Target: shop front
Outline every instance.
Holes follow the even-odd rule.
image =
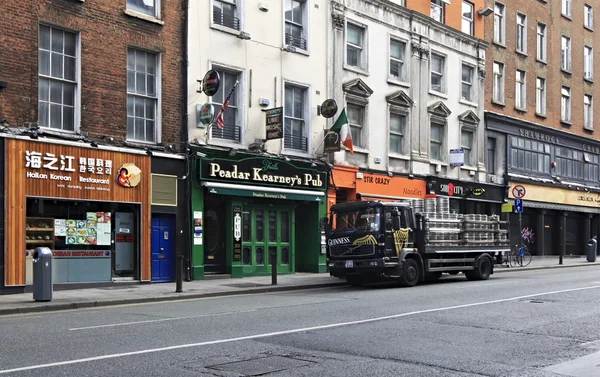
[[[427,178],[427,184],[428,194],[435,194],[439,196],[449,197],[450,211],[454,213],[472,214],[501,215],[501,206],[506,197],[506,186],[484,184],[476,182],[452,180],[433,176]]]
[[[377,200],[386,201],[416,199],[423,199],[426,194],[426,181],[419,179],[415,179],[404,177],[360,171],[358,167],[351,166],[335,165],[331,172],[330,183],[328,194],[328,209],[334,204],[358,200]]]
[[[216,154],[212,156],[195,160],[197,174],[192,184],[192,278],[196,280],[212,274],[229,274],[235,278],[247,276],[266,275],[271,273],[271,258],[276,258],[277,269],[280,274],[299,272],[326,272],[325,257],[322,252],[319,219],[326,215],[327,170],[320,162],[286,161],[279,159],[239,153],[234,156]]]
[[[590,237],[600,235],[600,192],[576,185],[566,185],[566,187],[556,187],[556,184],[540,185],[516,181],[509,182],[508,198],[513,202],[516,194],[523,197],[523,211],[519,225],[519,215],[512,212],[510,216],[511,234],[511,244],[521,243],[526,245],[533,255],[558,255],[562,252],[566,256],[577,256],[585,254],[585,247]]]
[[[64,142],[56,144],[47,141],[24,139],[5,139],[5,163],[6,185],[5,208],[7,221],[5,225],[4,272],[3,293],[21,292],[32,283],[32,254],[36,247],[49,247],[53,254],[53,280],[54,284],[95,283],[118,281],[150,281],[150,212],[150,158],[144,152],[130,153],[96,147],[80,147],[75,143]]]

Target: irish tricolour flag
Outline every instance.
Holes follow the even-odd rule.
[[[341,143],[349,150],[352,155],[353,153],[353,149],[352,138],[350,128],[346,114],[345,108],[343,109],[340,115],[332,127],[331,126],[330,132],[334,132],[338,134],[340,138]]]

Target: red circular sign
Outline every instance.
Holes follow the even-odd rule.
[[[449,196],[453,196],[454,190],[454,185],[451,183],[449,183],[448,186],[448,194]]]
[[[515,198],[520,199],[524,197],[526,193],[526,190],[524,186],[520,185],[517,185],[512,188],[512,193]]]

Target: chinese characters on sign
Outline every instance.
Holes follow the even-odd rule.
[[[76,170],[73,166],[73,162],[77,159],[73,156],[69,156],[61,155],[57,157],[56,155],[48,152],[43,155],[39,152],[27,150],[25,155],[26,161],[26,168],[37,169],[46,169],[56,171],[76,172]],[[94,173],[98,175],[111,175],[112,171],[112,161],[92,158],[79,157],[79,173]]]

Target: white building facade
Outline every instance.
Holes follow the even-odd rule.
[[[346,107],[354,144],[354,155],[347,151],[335,152],[334,159],[335,164],[356,166],[363,170],[386,172],[389,176],[400,175],[415,177],[441,177],[470,182],[488,182],[485,163],[486,149],[485,127],[483,123],[484,105],[484,67],[486,42],[449,27],[419,13],[392,3],[373,0],[332,0],[329,35],[332,47],[328,50],[330,96]],[[451,167],[451,150],[464,150],[464,166]]]

